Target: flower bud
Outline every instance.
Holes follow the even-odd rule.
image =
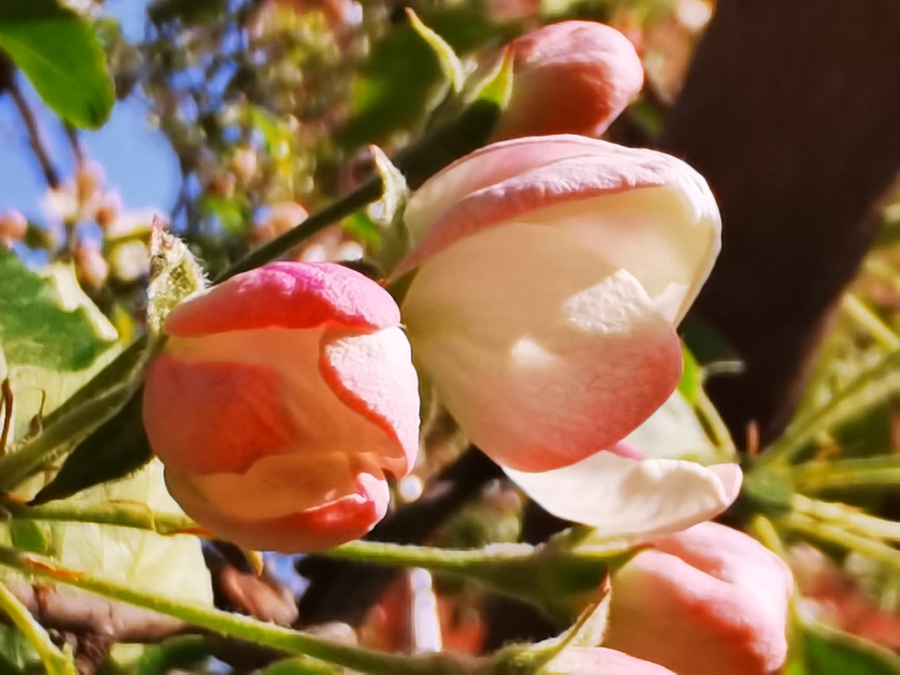
[[[0,243],[4,244],[9,247],[14,243],[24,240],[27,230],[28,222],[25,216],[19,210],[11,209],[0,214]]]
[[[246,548],[290,552],[323,550],[366,534],[385,514],[389,498],[386,473],[402,478],[413,468],[418,446],[418,388],[408,344],[399,326],[399,312],[390,295],[374,282],[352,270],[330,263],[275,263],[237,276],[186,300],[172,311],[163,328],[169,339],[147,375],[143,417],[152,447],[166,466],[166,482],[173,496],[188,514],[210,530]]]
[[[533,472],[562,468],[614,445],[649,417],[674,391],[681,373],[681,349],[675,330],[708,275],[720,245],[720,221],[716,204],[703,178],[682,161],[664,154],[571,135],[520,139],[491,145],[462,158],[426,182],[410,199],[405,216],[414,248],[398,267],[397,275],[415,271],[401,307],[416,360],[432,381],[441,400],[471,440],[496,461],[514,470]]]
[[[510,45],[514,59],[514,75],[512,96],[501,117],[495,138],[500,139],[567,133],[595,136],[601,135],[640,90],[643,82],[642,64],[634,48],[627,38],[615,29],[600,23],[588,21],[565,21],[538,29],[516,39]]]
[[[657,537],[649,541],[653,549],[642,551],[612,576],[612,600],[605,646],[657,663],[685,675],[764,675],[779,668],[786,658],[786,631],[787,603],[794,584],[789,569],[781,559],[747,535],[725,526],[707,522],[676,534]]]

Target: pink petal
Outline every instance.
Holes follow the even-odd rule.
[[[199,478],[166,468],[166,481],[170,492],[189,516],[218,535],[250,550],[269,550],[291,553],[320,551],[363,536],[385,515],[389,500],[389,489],[383,477],[364,473],[357,474],[348,488],[329,499],[305,508],[299,498],[292,511],[283,504],[273,513],[266,501],[267,496],[285,494],[280,487],[265,483],[255,486],[241,483],[237,489],[224,484],[210,495],[217,477]],[[312,467],[299,465],[296,470],[285,470],[280,480],[274,476],[270,478],[286,483],[296,481],[295,490],[298,498],[304,496],[300,486],[309,480],[305,473]]]
[[[606,25],[590,21],[567,21],[539,28],[513,41],[510,46],[515,59],[514,82],[512,97],[502,117],[496,134],[497,138],[509,138],[566,133],[594,136],[601,134],[640,90],[643,80],[643,68],[634,47],[620,32]]]
[[[324,344],[320,365],[322,375],[334,392],[347,406],[375,424],[393,441],[393,447],[387,445],[379,455],[379,462],[397,477],[405,476],[414,466],[419,444],[419,407],[418,378],[411,361],[409,343],[400,329],[393,326],[373,334],[335,337]]]
[[[724,526],[708,523],[682,533],[657,539],[672,552],[653,550],[642,551],[613,577],[612,606],[605,645],[664,665],[678,672],[700,675],[764,675],[782,666],[786,653],[785,627],[791,584],[790,575],[782,561],[748,537],[738,532],[726,533]]]
[[[291,447],[296,430],[282,403],[279,379],[276,371],[263,365],[229,363],[220,361],[203,362],[183,360],[164,351],[153,363],[148,373],[144,397],[144,423],[154,451],[170,468],[201,473],[228,471],[244,471],[262,455],[284,452]]]
[[[692,462],[667,459],[635,459],[605,451],[601,451],[579,462],[557,470],[544,472],[525,472],[506,469],[506,473],[530,497],[550,513],[564,519],[592,526],[598,537],[611,540],[636,538],[642,541],[648,536],[681,530],[719,515],[736,499],[739,493],[742,475],[739,466],[732,464],[704,467]]]
[[[681,372],[680,343],[670,323],[655,313],[640,285],[624,271],[611,269],[603,258],[566,233],[539,226],[511,225],[492,229],[455,244],[419,270],[404,300],[403,311],[415,359],[430,375],[441,399],[474,443],[502,465],[524,471],[540,471],[569,465],[619,441],[648,417],[673,392]]]
[[[484,229],[551,206],[634,190],[668,186],[683,199],[693,221],[709,222],[710,238],[709,265],[717,252],[718,212],[705,181],[685,163],[671,156],[650,150],[629,148],[593,139],[564,135],[521,139],[493,144],[452,164],[427,182],[413,195],[405,216],[416,246],[395,273],[402,274],[459,240]],[[581,215],[590,222],[588,211]]]
[[[292,329],[310,328],[331,323],[353,328],[382,328],[399,323],[399,312],[391,296],[367,277],[345,267],[331,263],[277,262],[243,273],[193,296],[176,307],[168,317],[164,328],[167,335],[175,337],[195,337],[218,332],[278,327]]]
[[[615,650],[603,648],[577,648],[568,647],[562,653],[541,670],[549,675],[675,675],[672,671],[651,662],[639,659]]]

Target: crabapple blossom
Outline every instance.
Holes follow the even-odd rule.
[[[521,472],[539,472],[569,466],[615,444],[646,420],[671,395],[680,377],[682,358],[676,327],[705,281],[720,247],[720,220],[715,201],[704,179],[683,161],[656,151],[627,148],[574,134],[520,139],[493,144],[458,160],[425,183],[410,199],[405,215],[413,247],[394,275],[413,273],[401,308],[416,361],[430,379],[444,404],[473,442],[504,467]]]
[[[399,310],[388,293],[363,275],[332,263],[274,263],[240,275],[187,299],[171,312],[164,325],[166,345],[148,372],[144,402],[144,421],[153,450],[166,465],[166,482],[173,496],[190,516],[212,531],[247,548],[291,552],[321,550],[365,535],[385,514],[389,498],[386,474],[402,477],[412,469],[418,448],[418,387],[407,340],[399,326]]]
[[[509,45],[514,61],[514,78],[511,98],[499,121],[495,139],[567,133],[598,137],[637,94],[644,82],[641,62],[633,46],[622,33],[606,25],[591,21],[565,21],[540,28],[513,40]]]
[[[665,666],[682,675],[764,675],[779,668],[786,658],[787,647],[786,636],[787,604],[793,588],[792,573],[781,559],[746,534],[719,524],[706,522],[679,533],[652,538],[646,541],[652,548],[640,552],[612,576],[612,601],[604,646]]]

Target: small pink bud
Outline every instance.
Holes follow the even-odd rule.
[[[415,271],[401,309],[417,363],[428,373],[441,400],[473,442],[502,465],[526,473],[566,467],[618,442],[648,418],[671,395],[680,377],[682,355],[675,330],[709,273],[720,246],[720,219],[715,202],[704,179],[681,160],[655,151],[627,148],[578,135],[523,138],[494,144],[466,156],[431,178],[410,199],[405,216],[414,248],[400,264],[395,275]]]
[[[153,450],[166,465],[166,482],[173,496],[190,516],[217,534],[247,548],[290,552],[322,550],[365,535],[385,514],[389,498],[386,474],[404,477],[414,465],[418,444],[418,387],[407,340],[399,326],[399,310],[389,294],[365,276],[332,263],[275,263],[240,275],[184,301],[168,317],[164,329],[168,339],[161,355],[154,362],[147,377],[143,417]]]
[[[308,212],[299,204],[295,202],[282,202],[272,206],[269,213],[262,219],[257,222],[254,229],[254,237],[259,241],[268,241],[283,234],[305,220],[308,216]]]
[[[0,214],[0,243],[10,246],[14,243],[24,240],[27,230],[28,222],[26,217],[19,210],[11,209]]]
[[[109,275],[109,266],[95,242],[80,242],[75,250],[73,258],[79,276],[84,286],[96,290],[103,286]]]
[[[786,658],[786,635],[787,603],[793,587],[793,580],[788,567],[780,558],[744,533],[709,521],[676,534],[657,537],[648,541],[655,548],[641,552],[612,576],[612,600],[607,635],[603,645],[662,665],[684,675],[764,675],[779,668]]]
[[[643,72],[640,60],[634,48],[627,38],[615,29],[600,23],[588,21],[565,21],[535,30],[515,40],[510,44],[514,57],[514,75],[512,97],[501,118],[495,137],[501,139],[567,133],[599,137],[640,90],[643,82]]]

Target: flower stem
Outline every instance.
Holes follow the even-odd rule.
[[[392,566],[419,567],[435,571],[463,573],[470,572],[473,567],[499,563],[518,562],[530,560],[535,551],[534,547],[526,544],[500,544],[473,550],[450,550],[432,547],[416,546],[361,540],[347,543],[321,553],[324,556]]]
[[[891,541],[900,541],[900,523],[883,519],[863,513],[857,509],[841,504],[810,499],[796,494],[791,503],[794,511],[809,517],[828,522],[868,537]]]
[[[794,467],[790,471],[790,479],[797,489],[807,492],[815,492],[832,488],[873,487],[886,487],[900,485],[900,458],[894,454],[874,457],[817,462],[812,462]]]
[[[786,465],[814,439],[821,434],[832,430],[842,424],[857,417],[900,391],[900,346],[885,355],[879,363],[861,374],[835,394],[829,402],[795,419],[781,438],[760,457],[758,463],[765,466]]]
[[[799,513],[792,513],[777,518],[776,523],[783,528],[816,540],[835,544],[849,550],[857,552],[878,561],[889,565],[896,569],[900,569],[900,551],[880,541],[854,533],[842,527],[824,522]]]
[[[71,654],[65,653],[52,642],[48,633],[31,615],[27,609],[4,584],[0,583],[0,609],[10,620],[34,648],[45,668],[47,673],[51,675],[76,675],[77,671],[72,660]]]
[[[117,501],[94,503],[74,503],[67,501],[58,501],[39,506],[29,507],[8,498],[0,497],[0,507],[7,511],[16,519],[48,521],[57,521],[100,524],[132,528],[152,531],[163,536],[183,534],[201,535],[206,533],[205,529],[183,514],[154,512],[143,502]]]
[[[864,330],[881,346],[890,351],[900,346],[900,337],[854,294],[848,292],[842,302],[841,307],[845,314]]]
[[[483,672],[488,663],[485,659],[462,660],[445,655],[402,656],[336,643],[304,633],[258,621],[246,616],[234,614],[141,591],[125,585],[113,583],[96,577],[62,568],[49,558],[23,553],[10,547],[0,546],[0,564],[34,578],[62,583],[112,599],[178,618],[182,621],[220,633],[295,654],[306,655],[366,673],[393,675],[461,675]]]

